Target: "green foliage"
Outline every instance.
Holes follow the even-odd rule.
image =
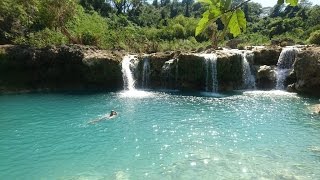
[[[72,36],[76,38],[81,42],[86,45],[91,45],[102,46],[102,42],[99,40],[104,38],[107,26],[107,22],[106,19],[102,18],[98,13],[94,12],[92,14],[86,13],[85,13],[84,9],[80,6],[78,6],[76,12],[76,18],[75,18],[67,23],[66,26],[69,30],[69,32]]]
[[[68,21],[74,17],[76,10],[76,0],[43,0],[39,9],[40,9],[39,20],[44,27],[53,28],[59,28],[65,26],[65,25]]]
[[[67,43],[67,39],[62,33],[58,31],[54,31],[47,28],[46,29],[36,32],[30,33],[25,37],[21,36],[15,39],[14,42],[18,44],[22,44],[34,46],[39,47],[43,47],[51,45],[58,45],[65,44]]]
[[[270,44],[270,41],[268,37],[264,35],[263,35],[260,33],[250,33],[246,34],[242,34],[239,36],[239,40],[240,38],[244,43],[241,44],[248,46],[252,45],[250,46],[266,45]]]
[[[296,6],[287,6],[276,5],[273,9],[273,15],[261,18],[262,8],[260,4],[249,2],[242,4],[243,0],[201,0],[197,2],[190,0],[160,0],[155,0],[153,4],[138,0],[59,0],[0,0],[0,44],[10,43],[19,44],[27,44],[42,47],[48,45],[55,45],[73,43],[88,45],[93,45],[106,49],[131,51],[136,52],[150,52],[170,50],[187,50],[194,51],[207,47],[211,41],[212,45],[222,44],[235,37],[243,42],[240,46],[270,44],[270,39],[282,41],[291,40],[297,42],[305,42],[312,32],[320,29],[319,20],[320,6],[304,5],[300,3]],[[297,0],[283,0],[278,3],[288,3],[296,5]]]
[[[181,39],[185,38],[186,34],[186,31],[184,27],[180,24],[176,24],[172,26],[173,37],[177,37],[175,38]]]
[[[231,33],[234,37],[238,36],[243,31],[245,31],[246,27],[246,21],[244,13],[240,8],[231,6],[232,1],[230,0],[201,0],[200,2],[204,3],[208,5],[208,9],[207,11],[203,13],[203,16],[201,20],[200,20],[196,29],[196,36],[198,35],[206,29],[210,24],[214,23],[218,20],[220,20],[221,21],[223,25],[223,29],[222,33],[218,34],[216,29],[214,29],[211,40],[212,40],[213,46],[216,47],[218,42],[219,41],[223,40],[227,33],[227,32]]]
[[[228,28],[231,34],[233,34],[234,37],[238,36],[243,31],[245,31],[246,27],[246,22],[244,13],[241,9],[237,9],[236,11],[232,13],[230,20],[228,24]]]
[[[310,42],[308,43],[320,45],[320,30],[318,30],[312,33],[311,34],[308,40]]]

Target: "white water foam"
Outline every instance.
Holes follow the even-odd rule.
[[[142,88],[148,88],[150,79],[150,60],[147,58],[145,58],[143,64],[142,79]]]
[[[218,90],[217,70],[217,56],[214,54],[201,54],[198,56],[204,57],[204,61],[206,66],[206,85],[205,90],[208,91],[213,92],[217,92]],[[211,82],[210,80],[211,78]]]
[[[243,72],[242,76],[243,80],[243,88],[248,89],[256,89],[255,78],[253,74],[252,73],[250,65],[248,61],[248,58],[253,58],[253,53],[243,52],[245,53],[241,53],[242,61],[242,66]]]
[[[283,48],[282,52],[280,54],[277,64],[277,69],[276,74],[277,78],[276,85],[276,89],[281,90],[285,89],[284,84],[285,81],[289,74],[292,69],[293,64],[295,60],[296,56],[298,52],[298,49],[294,47],[285,47],[287,48]]]
[[[176,86],[178,82],[178,66],[177,59],[171,59],[167,61],[166,61],[162,67],[161,72],[162,79],[164,80],[164,88],[176,88]],[[173,71],[174,69],[174,73]]]
[[[154,97],[155,95],[155,93],[145,91],[135,90],[126,90],[128,91],[123,91],[119,92],[119,97],[124,98],[141,98]]]
[[[131,90],[135,90],[135,81],[131,70],[131,66],[133,66],[133,63],[130,61],[134,61],[137,60],[135,56],[133,55],[127,55],[129,56],[124,56],[122,62],[122,70],[124,85],[124,89]]]

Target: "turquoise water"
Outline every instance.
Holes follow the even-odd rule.
[[[209,94],[186,94],[158,92],[143,92],[130,94],[121,92],[105,93],[46,93],[7,95],[0,96],[0,179],[242,179],[320,179],[320,117],[311,114],[307,106],[320,102],[316,99],[312,99],[277,91],[265,92],[256,91],[252,92],[241,92],[231,95],[220,95],[216,97]],[[87,124],[92,120],[108,114],[111,109],[115,109],[119,114],[116,118],[99,122],[95,124]]]

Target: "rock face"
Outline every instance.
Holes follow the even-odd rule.
[[[135,73],[135,77],[137,80],[138,87],[141,87],[143,67],[143,61],[147,58],[150,62],[150,71],[149,75],[150,81],[150,88],[167,88],[171,89],[194,90],[204,91],[206,87],[207,66],[205,62],[205,58],[197,54],[183,53],[170,53],[152,54],[148,56],[143,56],[139,57],[139,64]],[[242,62],[241,55],[233,52],[218,51],[214,53],[217,55],[216,67],[217,69],[217,79],[219,83],[218,86],[220,91],[238,89],[242,86]],[[209,74],[212,71],[211,68]]]
[[[9,47],[0,47],[4,53],[0,57],[0,91],[32,90],[37,89],[86,89],[90,88],[109,89],[118,89],[122,87],[122,79],[121,68],[119,65],[121,59],[120,57],[109,52],[99,50],[92,48],[80,46],[73,46],[51,47],[40,49],[18,46],[13,46]]]
[[[71,46],[49,47],[40,49],[27,47],[7,45],[0,47],[0,92],[12,91],[46,89],[87,89],[118,90],[123,88],[123,81],[121,68],[121,63],[124,53],[100,50],[93,47],[70,45]],[[134,75],[137,88],[144,88],[159,89],[159,88],[203,91],[212,89],[214,85],[208,88],[208,82],[214,84],[213,79],[217,80],[219,91],[233,90],[243,88],[244,79],[243,74],[245,68],[243,65],[243,51],[227,50],[222,49],[211,52],[216,55],[216,60],[212,61],[208,61],[208,57],[203,54],[196,54],[176,52],[157,53],[144,55],[137,55],[138,60],[134,63],[135,67]],[[307,94],[320,95],[320,47],[301,48],[294,64],[294,69],[284,83],[288,90]],[[257,89],[274,89],[276,82],[276,75],[275,71],[278,59],[281,51],[280,47],[267,48],[261,47],[254,47],[252,50],[254,56],[250,62],[250,68],[255,76]],[[214,65],[217,71],[212,71]]]
[[[310,94],[318,96],[320,96],[320,47],[309,47],[311,48],[302,49],[299,53],[297,58],[294,64],[294,73],[296,77],[296,82],[291,85],[295,91],[299,92],[300,93]]]
[[[139,61],[138,66],[135,73],[135,79],[137,80],[136,85],[137,88],[142,87],[143,69],[144,64],[144,60],[148,59],[149,60],[150,68],[150,72],[148,72],[147,76],[149,76],[149,82],[148,86],[154,88],[163,88],[165,87],[162,81],[162,67],[165,63],[167,61],[173,58],[174,58],[175,54],[172,52],[169,52],[165,53],[157,53],[146,55],[140,56],[138,57]]]

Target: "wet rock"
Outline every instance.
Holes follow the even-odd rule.
[[[258,68],[256,80],[256,85],[258,89],[273,89],[275,87],[276,79],[276,75],[275,66],[271,66],[263,65],[264,66],[259,66]]]
[[[162,67],[165,63],[167,61],[174,58],[175,55],[180,53],[181,52],[172,53],[174,52],[166,51],[168,52],[160,53],[156,53],[138,56],[139,61],[136,69],[134,73],[134,76],[137,81],[136,82],[136,87],[140,88],[141,87],[142,87],[142,78],[143,72],[142,74],[143,68],[144,60],[148,58],[150,65],[149,79],[149,87],[147,88],[163,88],[162,85],[162,81],[161,77]]]
[[[179,61],[178,62],[178,68],[179,80],[180,84],[179,87],[180,89],[193,90],[204,90],[205,84],[205,67],[204,58],[194,54],[187,54],[183,53],[185,54],[180,54],[178,57]]]
[[[287,87],[287,91],[290,92],[296,92],[296,90],[294,84],[289,84]]]

